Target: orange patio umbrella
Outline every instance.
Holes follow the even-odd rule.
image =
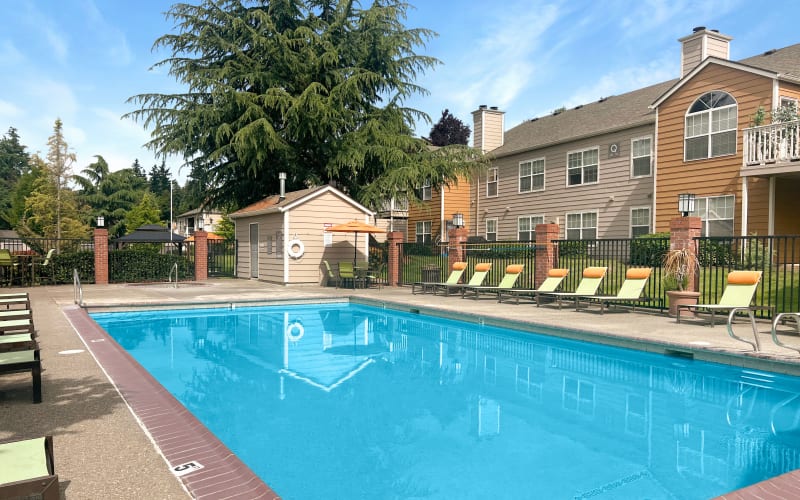
[[[363,222],[354,220],[349,222],[332,226],[326,229],[329,232],[350,232],[355,233],[354,254],[354,266],[357,264],[357,249],[358,233],[385,233],[385,230]]]

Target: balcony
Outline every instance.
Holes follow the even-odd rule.
[[[378,216],[384,218],[393,217],[404,218],[408,218],[408,200],[404,198],[400,199],[391,198],[391,200],[387,200],[378,210]]]
[[[741,174],[745,176],[754,175],[761,175],[794,172],[800,172],[800,121],[793,121],[744,129],[743,144],[743,163]]]

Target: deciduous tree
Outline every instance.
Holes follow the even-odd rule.
[[[462,121],[451,114],[447,108],[442,113],[440,120],[431,128],[429,139],[434,146],[446,146],[456,144],[467,145],[471,131]]]

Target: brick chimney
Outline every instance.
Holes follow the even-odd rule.
[[[701,63],[707,57],[712,56],[728,60],[730,57],[730,43],[732,37],[722,34],[717,30],[709,30],[702,26],[694,28],[692,34],[677,40],[682,43],[681,62],[681,79]]]
[[[488,107],[485,105],[480,105],[478,110],[472,112],[473,118],[473,147],[480,148],[482,152],[487,152],[503,145],[504,137],[504,112],[499,110],[497,106]]]

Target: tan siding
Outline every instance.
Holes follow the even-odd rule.
[[[511,240],[517,238],[517,222],[519,216],[542,215],[546,222],[559,222],[563,237],[566,213],[590,211],[598,211],[598,238],[628,238],[630,231],[630,207],[644,207],[652,205],[653,177],[631,178],[630,171],[631,139],[646,136],[653,138],[654,126],[642,126],[632,129],[502,158],[492,163],[499,169],[498,198],[485,198],[485,173],[481,178],[478,220],[476,226],[477,234],[484,235],[486,218],[498,218],[498,240]],[[597,147],[599,154],[599,179],[597,184],[566,187],[567,152]],[[519,193],[519,162],[545,157],[545,191]],[[619,144],[619,155],[609,159],[609,146],[612,142]]]
[[[729,44],[727,41],[713,38],[714,37],[707,37],[707,56],[712,56],[717,57],[723,59],[728,59],[728,52]]]
[[[702,52],[702,47],[701,40],[699,39],[689,40],[683,43],[683,63],[682,74],[684,75],[688,73],[693,69],[701,62]]]
[[[441,193],[439,189],[433,188],[430,201],[410,203],[409,209],[407,241],[412,242],[416,241],[416,222],[431,221],[431,233],[434,240],[441,234]],[[461,210],[464,214],[465,222],[469,220],[470,181],[462,177],[456,185],[443,188],[445,196],[445,207],[444,216],[445,222],[451,220],[454,212]]]
[[[680,192],[693,192],[699,197],[732,194],[736,197],[735,220],[735,235],[741,232],[741,180],[739,174],[742,164],[742,129],[748,127],[752,116],[760,105],[769,110],[772,97],[772,80],[718,65],[709,65],[677,91],[659,107],[657,181],[656,231],[667,231],[670,219],[679,215],[677,211],[677,197]],[[683,161],[685,116],[692,103],[703,94],[712,90],[722,90],[732,95],[738,102],[737,154],[704,160]],[[768,197],[761,195],[763,188],[759,182],[751,182],[749,223],[750,227],[762,227]]]

